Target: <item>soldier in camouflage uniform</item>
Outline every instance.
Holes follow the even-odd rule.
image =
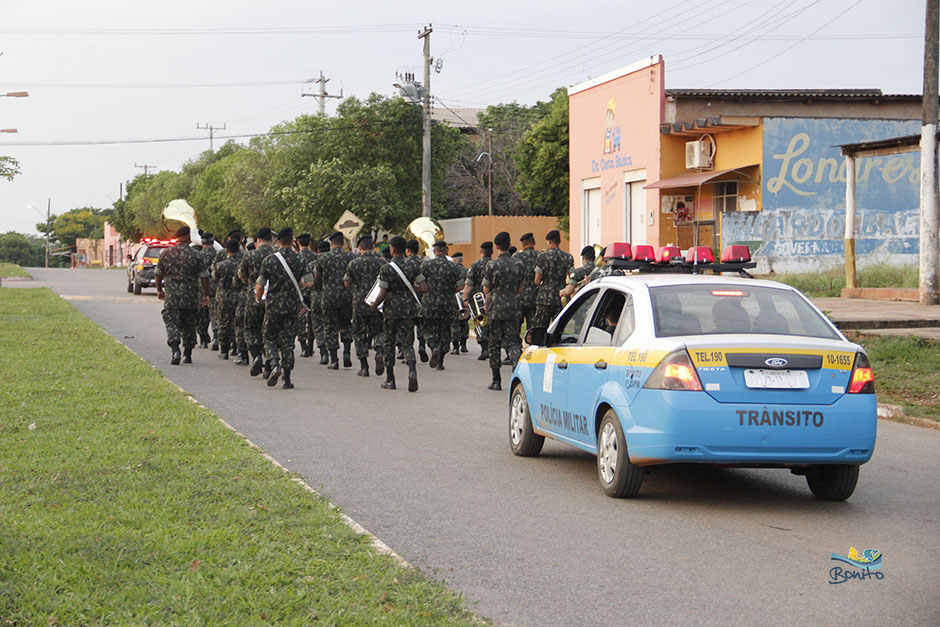
[[[214,234],[205,231],[201,236],[202,246],[200,251],[206,270],[210,273],[209,290],[210,307],[200,308],[199,313],[198,334],[201,339],[200,346],[208,349],[210,340],[212,350],[218,350],[219,346],[218,331],[218,323],[215,304],[216,285],[211,276],[212,267],[217,255],[214,245]]]
[[[237,350],[235,339],[235,314],[241,290],[237,286],[238,281],[237,272],[240,261],[238,240],[227,240],[224,247],[227,256],[225,260],[213,264],[211,275],[217,286],[215,307],[218,320],[218,333],[216,337],[219,342],[219,358],[225,360],[229,359],[229,351],[236,354]]]
[[[238,358],[233,362],[237,365],[247,365],[249,355],[244,333],[245,326],[244,322],[247,285],[243,284],[237,277],[237,268],[246,252],[241,248],[242,233],[238,228],[229,232],[226,241],[235,241],[238,246],[237,251],[231,256],[237,260],[236,267],[236,275],[233,281],[234,288],[237,294],[233,322],[234,339],[230,346],[230,353]],[[228,258],[228,252],[224,249],[216,254],[215,265],[224,261]],[[216,312],[220,319],[220,314]]]
[[[478,292],[482,292],[483,273],[486,266],[492,259],[493,243],[490,241],[486,241],[481,244],[481,258],[471,264],[465,283],[464,294],[464,298],[468,304],[472,301],[473,295]],[[488,359],[488,330],[485,326],[475,325],[475,330],[481,349],[481,353],[478,359],[482,361]]]
[[[380,292],[376,301],[371,307],[375,309],[384,302],[383,314],[385,343],[388,348],[385,352],[386,380],[380,385],[384,389],[396,389],[394,373],[395,357],[392,347],[400,345],[405,353],[407,363],[409,367],[409,381],[408,390],[412,392],[417,391],[418,387],[415,356],[413,347],[414,339],[414,317],[417,312],[417,298],[411,291],[425,292],[427,288],[424,278],[414,266],[405,263],[404,254],[406,242],[401,236],[394,236],[390,242],[390,248],[393,259],[381,268],[379,275]]]
[[[428,288],[422,299],[420,310],[428,343],[432,351],[430,357],[430,367],[440,370],[444,370],[443,361],[450,345],[452,322],[456,319],[457,311],[456,294],[463,286],[459,267],[447,258],[447,244],[443,241],[436,241],[433,245],[434,258],[422,261],[421,273],[424,277]]]
[[[380,376],[384,373],[384,347],[382,314],[372,309],[364,300],[376,281],[380,268],[385,265],[384,259],[374,250],[372,237],[364,234],[357,243],[361,253],[349,262],[343,279],[344,285],[352,290],[353,312],[352,328],[356,351],[361,367],[357,376],[369,377],[368,354],[370,346],[374,345],[375,353],[375,373]]]
[[[426,340],[424,330],[424,322],[420,305],[415,320],[415,332],[418,342],[418,357],[422,363],[426,363],[429,358],[426,349]],[[406,255],[405,262],[414,265],[419,272],[423,261],[419,254],[420,248],[419,242],[415,239],[411,239],[406,241]],[[419,294],[419,299],[423,298],[423,295]]]
[[[562,309],[561,299],[559,293],[564,286],[568,274],[573,267],[573,257],[559,248],[560,240],[560,233],[555,229],[546,234],[548,245],[547,250],[539,254],[534,275],[534,284],[539,286],[536,302],[536,326],[547,327]]]
[[[587,283],[596,269],[595,260],[596,254],[593,246],[585,246],[581,252],[581,257],[582,265],[568,273],[567,283],[560,293],[560,295],[565,303],[576,293],[581,282]]]
[[[519,331],[520,310],[519,306],[522,289],[523,264],[509,255],[510,235],[506,232],[501,232],[494,237],[494,243],[500,252],[499,256],[486,266],[482,283],[485,296],[489,330],[489,358],[492,375],[491,390],[501,390],[501,348],[506,350],[512,363],[518,360],[521,350]]]
[[[158,299],[165,301],[162,315],[167,331],[167,343],[172,352],[171,365],[180,364],[180,341],[183,346],[183,363],[191,363],[192,350],[196,343],[196,327],[199,305],[208,306],[208,275],[199,253],[190,247],[191,240],[189,227],[183,226],[175,232],[177,243],[172,247],[165,249],[161,254],[155,269],[155,279]],[[200,285],[206,294],[200,299],[199,295]]]
[[[305,264],[301,256],[292,249],[294,231],[288,226],[278,233],[278,247],[274,253],[265,257],[254,286],[255,296],[260,299],[266,284],[268,287],[262,333],[266,360],[271,364],[271,371],[267,378],[267,385],[272,388],[283,374],[283,389],[290,389],[294,387],[291,381],[291,372],[294,367],[294,347],[300,319],[307,312],[299,288],[300,283],[312,284],[313,276],[307,273]]]
[[[322,309],[322,281],[315,277],[311,290],[311,317],[312,331],[314,338],[315,344],[320,356],[319,364],[324,365],[329,363],[328,356],[325,346],[324,321],[324,315]],[[319,241],[315,248],[313,260],[308,265],[308,271],[313,274],[317,258],[324,253],[329,251],[330,245],[328,241]]]
[[[352,291],[345,287],[343,281],[348,264],[355,257],[354,253],[343,250],[344,238],[343,233],[337,232],[330,236],[331,251],[321,254],[316,260],[313,275],[322,282],[322,295],[321,305],[324,316],[324,329],[325,345],[330,358],[329,369],[339,369],[337,352],[340,338],[343,344],[343,366],[350,368],[352,364],[350,350],[352,339],[351,321],[352,317]]]
[[[453,343],[452,355],[457,355],[461,352],[468,352],[466,345],[467,338],[469,333],[469,319],[461,319],[455,316],[452,325],[452,335],[451,339]],[[468,272],[467,268],[463,264],[463,255],[459,250],[452,255],[453,262],[458,268],[461,287],[465,285]]]
[[[302,319],[299,331],[299,337],[302,351],[300,356],[304,358],[310,357],[313,353],[315,338],[313,323],[312,298],[312,288],[301,286],[301,291],[304,297],[304,303],[308,310],[307,314]],[[303,233],[297,236],[296,241],[299,247],[299,253],[305,265],[305,269],[316,260],[316,252],[310,248],[311,236],[309,233]]]
[[[245,338],[252,360],[250,375],[255,377],[264,370],[268,371],[270,366],[263,361],[263,341],[262,332],[265,304],[256,296],[254,286],[261,271],[261,265],[265,258],[275,252],[273,246],[274,236],[270,228],[264,226],[256,234],[255,240],[256,246],[255,250],[248,252],[242,260],[238,270],[238,278],[248,287],[245,308]]]
[[[536,300],[538,289],[534,282],[534,275],[539,253],[535,248],[535,238],[531,232],[523,235],[520,239],[523,249],[512,256],[523,264],[522,292],[520,300],[520,325],[524,322],[527,328],[535,327]]]

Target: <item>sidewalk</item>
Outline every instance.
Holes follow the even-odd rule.
[[[880,335],[917,335],[922,337],[940,340],[940,306],[925,306],[914,302],[855,299],[834,297],[810,299],[843,331],[860,330],[867,334]]]

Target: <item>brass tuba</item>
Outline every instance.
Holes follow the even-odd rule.
[[[410,222],[407,228],[407,237],[415,239],[419,242],[419,256],[425,256],[428,249],[433,246],[434,242],[439,240],[443,240],[445,236],[442,226],[436,221],[429,217],[422,216]]]
[[[198,236],[198,229],[196,221],[195,209],[188,204],[186,200],[182,199],[177,199],[169,202],[164,209],[161,218],[161,222],[167,233],[172,234],[176,229],[167,223],[173,221],[179,222],[190,227],[193,240],[195,241]]]

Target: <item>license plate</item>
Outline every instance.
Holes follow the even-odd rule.
[[[809,387],[809,382],[807,373],[803,370],[780,370],[748,369],[744,372],[746,386],[750,388],[773,389],[805,389]]]

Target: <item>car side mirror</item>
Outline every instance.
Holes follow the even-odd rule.
[[[546,327],[534,327],[527,330],[524,339],[527,345],[542,346],[547,345],[548,333]]]
[[[127,256],[127,260],[129,261],[133,261],[133,255],[129,254]]]

